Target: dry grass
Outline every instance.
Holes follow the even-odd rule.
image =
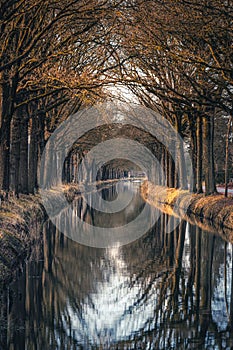
[[[172,188],[168,188],[160,186],[156,186],[149,182],[144,182],[141,188],[141,193],[144,199],[152,205],[157,207],[166,214],[178,216],[185,219],[191,223],[199,226],[203,229],[209,231],[215,231],[220,234],[223,238],[233,242],[233,198],[226,198],[220,194],[205,196],[202,194],[192,194],[187,191]]]
[[[35,235],[38,234],[37,223],[42,223],[45,217],[45,214],[41,206],[39,196],[30,196],[22,195],[19,199],[12,197],[8,200],[1,203],[0,210],[0,284],[4,284],[10,281],[16,272],[19,264],[27,255],[29,249],[35,239]]]
[[[17,271],[17,267],[25,258],[28,254],[34,242],[40,240],[40,227],[46,217],[45,210],[43,209],[41,197],[38,193],[37,195],[20,195],[20,198],[16,198],[12,196],[7,200],[2,201],[0,205],[0,285],[8,283],[14,275],[14,271]],[[48,203],[50,203],[51,196],[54,197],[53,204],[56,203],[60,212],[61,208],[61,192],[65,195],[66,199],[69,203],[72,202],[75,197],[80,194],[80,188],[75,184],[70,185],[63,185],[58,188],[53,188],[45,193],[44,200],[48,199]]]

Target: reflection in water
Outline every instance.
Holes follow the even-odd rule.
[[[116,185],[114,184],[103,188],[98,191],[85,194],[85,200],[81,196],[74,202],[72,207],[74,215],[79,217],[84,221],[96,227],[119,227],[128,224],[137,217],[143,209],[145,205],[145,203],[140,195],[138,191],[138,185],[126,182],[122,182]],[[62,214],[64,222],[68,220],[66,211]],[[118,205],[113,206],[112,202],[116,203],[119,196],[121,196],[120,200],[117,201]],[[108,208],[104,207],[104,202]]]
[[[52,218],[53,223],[58,227],[60,231],[73,240],[82,244],[93,247],[104,248],[118,246],[127,244],[137,239],[143,235],[153,226],[156,221],[157,216],[159,216],[159,210],[144,202],[138,190],[139,184],[120,182],[98,191],[84,192],[82,197],[80,196],[70,207],[63,210],[57,215]]]
[[[168,218],[163,215],[154,228],[138,240],[126,246],[107,249],[98,249],[79,245],[61,234],[48,222],[44,225],[43,234],[44,245],[42,249],[34,252],[20,279],[0,294],[0,349],[149,349],[231,349],[233,345],[233,335],[232,331],[233,311],[232,246],[218,237],[182,222],[171,234],[164,233]]]

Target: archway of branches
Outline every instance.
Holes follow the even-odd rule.
[[[116,95],[116,85],[123,89],[127,88],[128,100],[134,96],[143,105],[158,110],[174,127],[188,145],[194,171],[193,191],[202,192],[202,184],[204,179],[206,194],[215,193],[215,170],[225,172],[225,184],[233,167],[230,162],[232,155],[232,53],[232,1],[212,0],[211,5],[194,0],[188,3],[182,0],[175,1],[107,0],[72,1],[68,0],[54,1],[17,0],[9,1],[3,0],[0,12],[1,16],[0,91],[0,191],[18,193],[34,193],[38,188],[37,174],[45,144],[56,128],[70,115],[83,108],[110,98],[125,98],[124,94]]]
[[[175,170],[174,160],[169,153],[165,146],[150,133],[144,130],[131,125],[118,123],[110,123],[92,129],[85,134],[74,143],[67,156],[64,163],[63,176],[63,182],[67,183],[76,182],[83,182],[90,183],[102,180],[109,180],[130,177],[153,177],[156,181],[162,185],[167,185],[174,186],[179,180],[178,175]],[[96,158],[88,157],[89,152],[98,145],[107,141],[114,142],[114,140],[120,140],[117,144],[119,148],[114,149],[114,156],[109,160],[106,153],[106,162],[105,159],[105,154],[100,155],[102,162],[100,167],[96,162]],[[144,155],[142,150],[142,154],[138,154],[140,151],[136,148],[132,152],[132,143],[128,147],[127,139],[143,146],[151,152],[151,157],[154,156],[155,162],[147,162],[147,169],[141,165]],[[130,157],[122,157],[122,147],[125,154]],[[121,140],[127,140],[122,144]],[[93,170],[97,168],[97,173]]]

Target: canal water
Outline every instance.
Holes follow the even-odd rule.
[[[70,239],[58,231],[50,221],[45,223],[42,231],[43,244],[34,249],[28,262],[23,266],[19,278],[5,290],[0,291],[0,350],[12,350],[100,349],[233,349],[233,280],[232,276],[233,254],[232,245],[224,241],[217,235],[202,230],[183,221],[169,233],[167,229],[168,216],[161,214],[154,226],[142,236],[125,245],[117,245],[106,248],[97,248],[83,245]],[[132,201],[125,210],[108,217],[84,204],[82,196],[74,202],[75,213],[84,219],[103,227],[122,226],[135,218],[145,207],[139,192],[139,184],[135,182],[122,182],[118,189],[132,192]],[[116,183],[99,190],[104,200],[113,201],[116,197]]]

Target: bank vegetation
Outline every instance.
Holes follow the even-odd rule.
[[[184,219],[194,225],[196,225],[205,230],[210,232],[219,234],[224,239],[233,243],[233,198],[226,198],[220,194],[215,194],[207,196],[203,194],[192,194],[187,190],[183,190],[154,185],[150,182],[146,181],[141,185],[141,194],[145,201],[156,207],[164,213],[179,219]]]

